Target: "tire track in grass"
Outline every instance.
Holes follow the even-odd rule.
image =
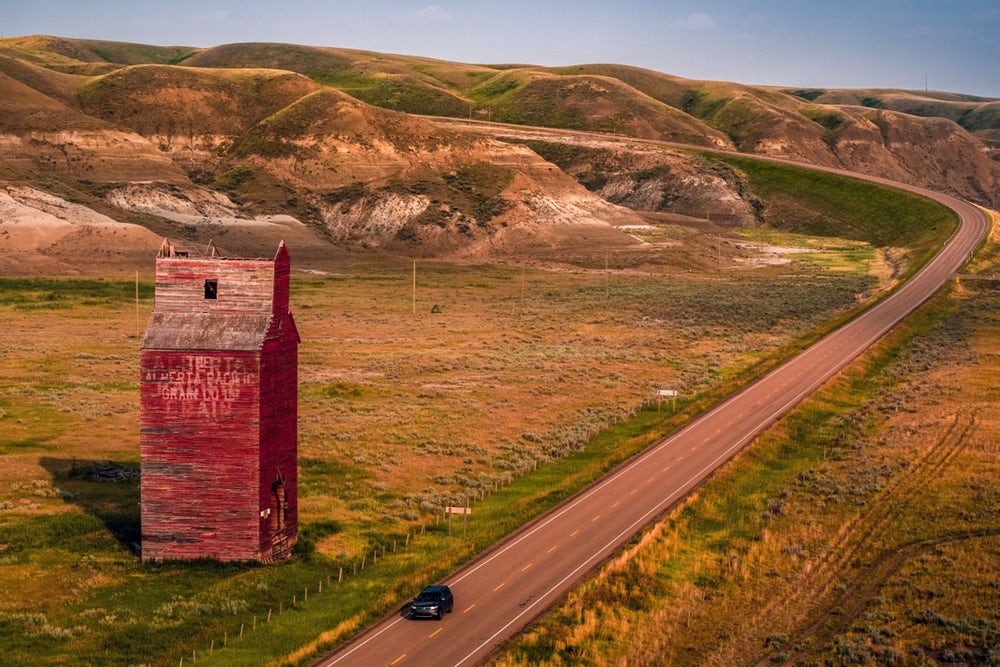
[[[912,556],[944,542],[967,538],[974,534],[964,530],[960,535],[948,535],[912,542],[881,551],[868,562],[858,568],[854,564],[864,561],[865,553],[871,550],[884,531],[904,512],[903,506],[938,478],[964,446],[977,426],[975,411],[956,414],[944,434],[911,466],[888,480],[887,486],[865,505],[865,510],[857,514],[843,525],[818,565],[800,577],[800,581],[790,589],[796,592],[806,592],[805,598],[793,605],[811,619],[795,636],[761,658],[757,667],[774,664],[779,655],[794,653],[796,662],[823,648],[828,641],[846,630],[867,607],[886,581]],[[771,603],[758,618],[774,619],[790,601],[784,597]],[[834,589],[845,573],[853,571],[853,581],[837,595]],[[985,530],[982,535],[997,532]]]

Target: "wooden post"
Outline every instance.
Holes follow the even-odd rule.
[[[139,310],[139,274],[136,270],[135,277],[135,296],[136,336],[138,340],[140,337]]]

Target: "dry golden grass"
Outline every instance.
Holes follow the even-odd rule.
[[[729,665],[778,664],[825,665],[870,664],[994,664],[1000,657],[1000,590],[997,574],[1000,563],[1000,401],[1000,357],[995,350],[1000,331],[1000,297],[995,282],[964,280],[947,290],[864,360],[768,433],[697,495],[652,530],[636,546],[608,566],[494,664],[501,665]],[[983,257],[996,258],[997,245],[989,245],[974,264],[982,274],[996,271]]]
[[[353,261],[337,276],[295,275],[292,305],[303,342],[300,352],[300,529],[317,530],[311,559],[289,567],[289,576],[306,577],[310,567],[336,575],[338,567],[440,519],[444,504],[461,504],[583,444],[590,436],[642,404],[656,386],[678,387],[686,400],[831,318],[835,310],[855,307],[858,292],[879,287],[860,274],[788,266],[665,277],[612,271],[546,271],[516,266],[479,267],[419,262],[414,296],[411,263]],[[210,623],[188,609],[238,609],[292,593],[280,567],[237,571],[170,568],[152,573],[139,566],[128,545],[138,538],[138,489],[80,482],[68,473],[98,460],[138,469],[138,337],[152,306],[148,278],[137,318],[130,281],[110,282],[105,292],[122,291],[116,298],[73,297],[76,280],[29,289],[16,281],[5,281],[0,313],[10,335],[0,342],[0,586],[6,592],[0,610],[15,632],[43,613],[49,638],[22,639],[28,652],[41,645],[53,656],[96,650],[111,635],[134,638],[124,650],[141,662],[188,642],[207,645],[211,639],[189,637]],[[137,617],[143,627],[166,623],[176,636],[160,632],[160,649],[137,637]],[[227,619],[213,617],[210,638],[218,638]],[[120,591],[138,587],[144,592],[123,603]],[[118,619],[96,624],[101,609]],[[742,307],[740,317],[720,317]],[[194,581],[204,595],[190,593]]]

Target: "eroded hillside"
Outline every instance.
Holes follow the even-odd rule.
[[[501,140],[428,120],[430,115],[561,128],[793,158],[934,187],[986,204],[1000,205],[1000,164],[990,152],[1000,128],[1000,101],[952,95],[890,91],[783,90],[690,80],[619,65],[583,65],[560,68],[472,65],[343,49],[277,44],[232,44],[209,49],[152,46],[48,37],[0,38],[0,175],[9,208],[0,263],[25,267],[27,249],[16,246],[34,210],[42,218],[51,213],[33,207],[41,192],[123,225],[134,225],[150,233],[128,236],[147,255],[161,235],[204,244],[210,238],[223,251],[244,254],[270,243],[272,236],[294,235],[310,258],[373,247],[414,256],[480,260],[500,257],[596,264],[610,251],[649,253],[627,230],[635,225],[670,224],[688,218],[733,226],[760,223],[763,209],[737,172],[681,152],[636,150],[625,143],[567,149],[549,144]],[[66,215],[59,245],[45,245],[35,233],[29,252],[44,256],[38,266],[72,266],[68,249],[122,246],[113,228],[82,223],[94,216]]]

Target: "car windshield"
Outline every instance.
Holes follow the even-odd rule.
[[[434,601],[442,599],[442,594],[439,592],[428,591],[424,591],[417,596],[417,600],[422,601]]]

